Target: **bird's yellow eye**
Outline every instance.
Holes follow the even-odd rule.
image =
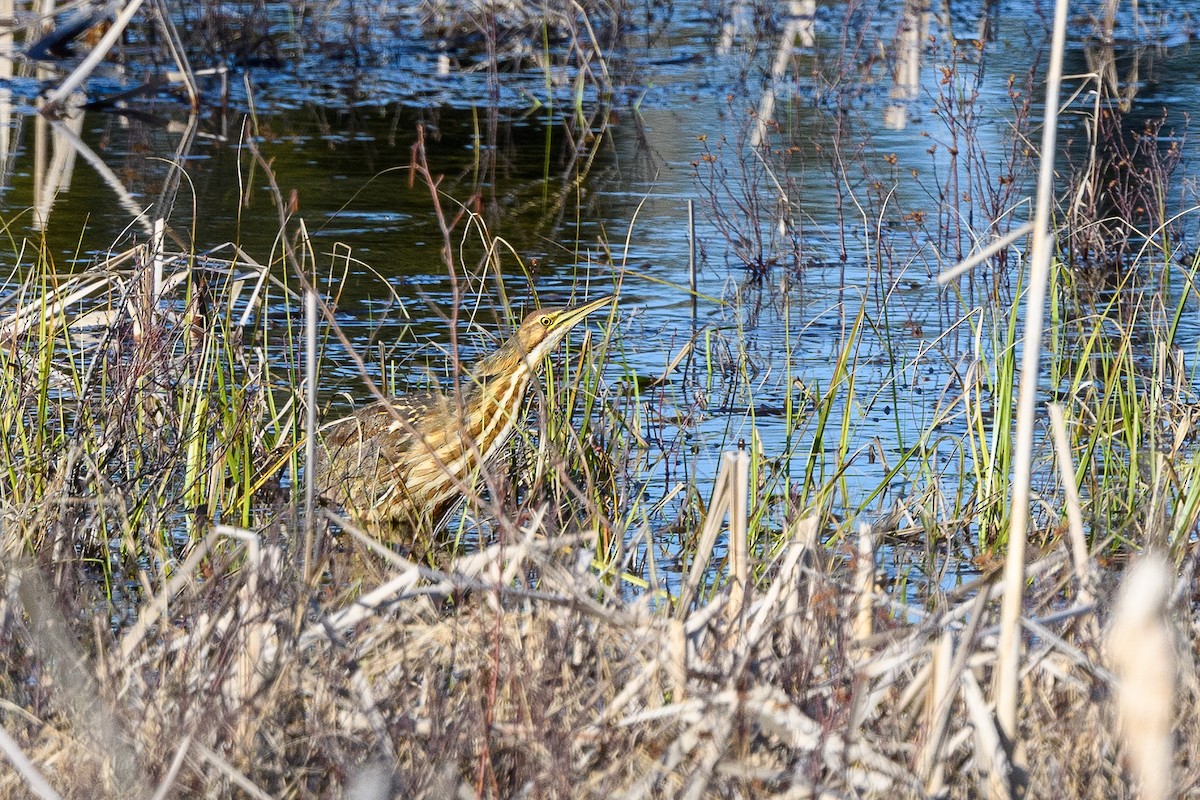
[[[539,321],[542,326],[547,328],[551,326],[552,321],[551,316],[546,315],[541,316]]]

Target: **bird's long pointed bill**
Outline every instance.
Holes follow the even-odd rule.
[[[616,299],[616,295],[610,295],[589,302],[574,308],[569,309],[565,311],[558,321],[557,327],[564,329],[569,329],[595,311],[612,302]]]

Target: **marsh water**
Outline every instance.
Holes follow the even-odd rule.
[[[684,478],[706,487],[724,450],[750,441],[783,470],[804,471],[818,433],[803,409],[830,386],[850,340],[854,375],[815,449],[829,455],[820,472],[838,488],[828,502],[842,516],[874,517],[950,473],[971,472],[959,419],[946,413],[946,395],[980,349],[972,312],[1014,301],[1016,273],[994,264],[946,289],[934,279],[994,233],[1003,234],[1027,219],[1034,171],[1018,123],[1038,120],[1050,7],[1031,0],[945,4],[795,3],[751,7],[690,1],[632,9],[603,55],[551,57],[580,41],[508,32],[495,69],[478,40],[432,29],[429,7],[328,2],[317,39],[286,3],[267,3],[259,23],[273,45],[268,55],[193,54],[193,68],[227,66],[225,79],[203,78],[205,101],[197,115],[161,91],[102,109],[78,109],[52,125],[36,113],[37,96],[78,60],[34,68],[18,59],[3,89],[5,132],[0,208],[8,243],[0,252],[6,270],[18,276],[32,248],[45,246],[63,271],[79,271],[148,237],[156,204],[171,203],[169,224],[183,246],[201,251],[231,240],[260,261],[278,260],[279,214],[264,171],[248,150],[247,136],[270,165],[285,203],[311,235],[319,273],[357,352],[393,387],[419,383],[444,364],[452,286],[430,190],[408,170],[420,134],[449,219],[467,210],[506,246],[500,260],[509,298],[517,308],[620,290],[617,344],[603,379],[642,386],[648,454],[639,480],[652,505]],[[1175,210],[1187,207],[1195,148],[1186,134],[1188,112],[1200,105],[1200,45],[1191,4],[1161,2],[1120,9],[1113,36],[1095,33],[1100,4],[1075,3],[1061,139],[1065,164],[1086,162],[1088,121],[1101,101],[1122,108],[1123,131],[1155,123],[1154,150],[1183,149],[1168,201]],[[138,84],[151,72],[149,34],[134,23],[119,65],[104,66],[85,87],[90,101]],[[467,359],[508,323],[498,318],[494,275],[457,275],[462,293],[483,310],[461,329]],[[356,365],[332,343],[322,365],[322,393],[332,408],[365,394]],[[480,231],[460,220],[452,235],[469,265],[481,265]],[[1198,322],[1184,319],[1176,345],[1195,353]],[[666,532],[681,510],[668,502],[651,523]],[[924,441],[926,454],[905,470],[904,457]],[[181,170],[172,201],[161,193]]]

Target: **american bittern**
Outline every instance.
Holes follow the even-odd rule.
[[[481,470],[501,449],[522,418],[521,410],[528,388],[546,356],[555,349],[571,329],[589,315],[615,299],[609,296],[576,307],[540,310],[528,315],[514,334],[498,350],[469,369],[460,392],[419,392],[374,403],[324,427],[324,447],[318,447],[316,482],[322,496],[343,506],[353,519],[428,533],[435,532],[463,494],[472,490],[479,480]]]

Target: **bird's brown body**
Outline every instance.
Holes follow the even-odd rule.
[[[326,498],[343,506],[349,515],[360,523],[396,526],[430,534],[438,528],[463,494],[477,486],[481,470],[502,448],[519,422],[525,395],[544,358],[557,347],[570,329],[614,298],[606,297],[577,307],[533,312],[498,350],[470,369],[459,391],[414,393],[370,404],[347,417],[325,425],[315,467],[318,490]]]

